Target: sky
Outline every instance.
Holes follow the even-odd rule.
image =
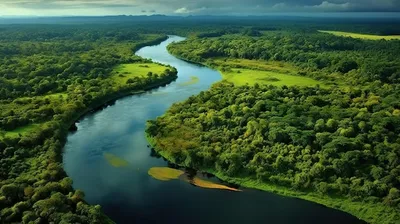
[[[89,16],[110,15],[149,15],[154,14],[177,15],[262,15],[270,13],[307,13],[311,12],[315,13],[334,12],[400,12],[400,0],[0,0],[0,16],[76,16],[85,15]]]

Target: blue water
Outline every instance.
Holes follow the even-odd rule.
[[[259,223],[363,223],[356,218],[342,212],[324,207],[320,205],[302,200],[284,197],[270,193],[247,189],[242,192],[234,192],[199,188],[179,180],[164,182],[152,178],[146,173],[150,168],[156,166],[168,166],[167,162],[162,159],[151,156],[145,136],[145,122],[163,114],[173,103],[185,100],[190,96],[206,90],[214,83],[221,79],[221,75],[217,71],[180,60],[167,53],[166,46],[171,42],[184,40],[180,37],[171,36],[168,40],[156,46],[146,47],[138,51],[137,55],[159,62],[171,65],[178,69],[178,79],[167,86],[140,95],[130,96],[116,101],[114,105],[100,111],[85,116],[77,125],[78,131],[69,135],[64,154],[64,167],[67,173],[74,181],[74,188],[84,190],[88,203],[101,205],[105,213],[118,223]],[[129,166],[116,168],[110,165],[104,157],[103,153],[111,153],[129,162]],[[190,80],[193,75],[199,77],[200,81],[193,85],[181,85]]]

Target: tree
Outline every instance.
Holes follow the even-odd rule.
[[[358,68],[358,63],[353,60],[352,60],[345,59],[341,61],[338,65],[338,66],[337,70],[342,73],[347,73],[352,70]]]

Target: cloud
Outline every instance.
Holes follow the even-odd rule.
[[[189,13],[192,12],[185,7],[181,7],[183,8],[179,8],[174,11],[174,13],[181,14]]]
[[[117,0],[115,1],[103,0],[57,0],[59,1],[51,0],[20,0],[12,1],[6,0],[1,2],[1,4],[11,7],[17,8],[40,9],[56,9],[79,8],[108,8],[129,7],[133,7],[137,5],[132,2]]]
[[[386,12],[400,12],[400,0],[195,0],[97,0],[0,0],[0,15],[5,14],[38,14],[43,15],[76,14],[78,13],[91,15],[114,14],[141,14],[143,10],[150,14],[153,10],[161,14],[201,14],[232,15],[265,14],[271,12],[343,12],[351,11],[358,12],[369,12],[373,11]]]
[[[272,9],[277,10],[287,9],[288,7],[286,3],[280,2],[282,3],[278,3],[272,6]]]
[[[321,3],[322,4],[311,6],[305,6],[306,9],[313,9],[319,11],[349,11],[353,6],[350,2],[342,3],[333,3],[326,1],[325,1]]]
[[[179,8],[174,11],[174,13],[179,14],[189,14],[198,13],[204,11],[205,11],[208,9],[204,7],[201,8],[189,9],[185,7],[181,7],[183,8]]]

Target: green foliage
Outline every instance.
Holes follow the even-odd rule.
[[[348,37],[355,38],[371,40],[398,40],[400,39],[400,35],[377,35],[363,34],[347,32],[333,31],[329,31],[319,30],[319,32],[326,33],[338,36]]]
[[[139,47],[165,40],[165,35],[147,35],[129,31],[125,35],[120,32],[109,32],[102,29],[98,30],[83,26],[73,27],[67,26],[49,33],[43,26],[31,33],[29,28],[25,27],[17,30],[5,29],[5,33],[14,36],[12,40],[0,35],[0,108],[0,223],[114,223],[104,216],[99,206],[87,205],[84,201],[84,193],[78,190],[74,191],[71,179],[67,177],[62,167],[62,149],[69,127],[86,112],[96,108],[113,99],[168,83],[176,79],[177,72],[174,68],[157,64],[133,55],[133,51]],[[124,72],[128,69],[126,77],[120,77],[118,72]],[[131,78],[133,82],[127,84],[125,79]],[[150,76],[146,74],[155,72]]]
[[[234,84],[223,83],[215,85],[211,90],[192,97],[184,103],[176,104],[163,116],[148,124],[150,138],[158,150],[171,161],[184,165],[210,171],[218,176],[246,186],[267,189],[314,201],[349,212],[369,222],[378,223],[395,223],[400,219],[399,194],[400,184],[398,176],[400,169],[399,109],[400,105],[399,97],[400,51],[399,41],[367,41],[324,34],[304,29],[300,30],[293,29],[265,31],[252,35],[248,27],[241,36],[228,31],[210,38],[206,35],[192,37],[182,42],[170,44],[168,50],[181,58],[218,68],[226,80]],[[305,81],[302,76],[307,76],[326,85],[309,88],[295,87],[300,85],[310,87],[314,83]],[[383,39],[381,37],[365,35],[361,38]]]
[[[313,191],[325,196],[348,198],[355,201],[369,203],[370,198],[375,198],[376,206],[390,206],[396,210],[399,202],[398,195],[400,183],[397,177],[400,171],[400,139],[397,133],[400,133],[400,118],[392,114],[394,108],[391,99],[400,94],[399,89],[394,85],[377,86],[369,85],[363,91],[353,90],[349,92],[336,88],[325,89],[317,87],[312,88],[263,86],[235,86],[229,83],[220,83],[213,86],[210,90],[189,98],[187,101],[173,105],[165,115],[148,123],[148,133],[152,138],[157,149],[171,156],[176,163],[205,170],[212,170],[230,177],[250,177],[261,182],[289,188],[304,192]]]
[[[257,84],[251,87],[218,86],[171,108],[166,117],[150,122],[147,130],[159,147],[167,149],[162,153],[172,161],[196,167],[214,168],[225,175],[251,177],[248,184],[264,188],[266,182],[303,192],[311,190],[320,192],[310,200],[330,201],[327,195],[351,198],[358,202],[334,203],[328,205],[352,212],[365,214],[372,222],[379,216],[395,221],[399,200],[399,148],[398,133],[400,110],[398,99],[399,63],[399,41],[377,41],[369,42],[317,33],[316,29],[337,29],[361,32],[390,34],[398,31],[394,25],[379,22],[379,26],[356,26],[352,24],[316,24],[257,19],[224,21],[200,21],[189,17],[184,21],[134,22],[131,17],[121,17],[111,23],[95,22],[89,25],[0,25],[0,223],[113,223],[101,213],[101,207],[85,204],[83,191],[72,189],[72,181],[62,169],[61,154],[68,128],[83,114],[113,99],[168,83],[175,79],[177,71],[171,67],[162,72],[160,66],[133,55],[133,51],[147,45],[156,44],[166,39],[165,33],[191,36],[186,42],[173,44],[168,50],[183,58],[211,65],[218,60],[224,60],[221,70],[229,72],[239,69],[236,74],[241,74],[247,69],[310,77],[314,80],[356,86],[345,90],[332,89],[285,87],[267,87]],[[265,78],[276,84],[281,77]],[[362,201],[373,200],[372,205]],[[120,19],[128,23],[117,23]],[[360,204],[367,207],[360,210]],[[385,207],[375,207],[383,203]]]
[[[367,42],[358,39],[344,38],[317,32],[313,32],[297,31],[293,30],[263,32],[263,36],[247,36],[235,34],[227,34],[212,38],[206,38],[192,37],[182,42],[170,44],[167,49],[172,53],[184,59],[209,65],[214,67],[222,64],[217,61],[221,58],[240,59],[286,62],[296,66],[298,71],[298,75],[307,76],[311,78],[333,82],[339,84],[343,83],[354,85],[378,80],[385,83],[398,83],[400,76],[400,41],[371,41]],[[230,72],[230,68],[238,68],[238,66],[228,62],[229,67],[221,68],[222,72]]]
[[[122,85],[129,84],[133,84],[138,81],[140,81],[140,78],[146,78],[146,76],[153,79],[157,79],[159,75],[164,76],[169,75],[169,71],[174,69],[169,67],[158,64],[152,63],[135,63],[133,64],[123,64],[116,67],[113,72],[112,78],[116,83],[120,83]]]
[[[323,82],[322,82],[306,77],[286,74],[284,73],[265,71],[253,69],[232,69],[228,71],[222,71],[223,79],[233,83],[236,85],[243,85],[250,84],[248,85],[263,84],[269,84],[279,86],[284,86],[282,85],[291,86],[295,85],[300,86],[314,86],[319,85],[324,86]]]

